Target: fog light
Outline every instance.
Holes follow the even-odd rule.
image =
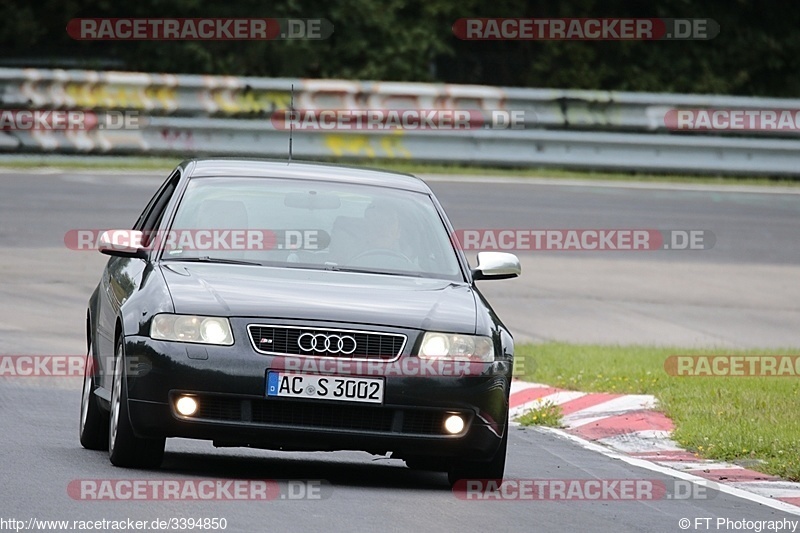
[[[176,403],[176,409],[181,415],[188,416],[194,415],[198,408],[198,403],[194,398],[187,396],[181,396]]]
[[[445,421],[445,428],[449,433],[453,434],[457,434],[461,432],[464,428],[464,421],[460,416],[456,415],[450,415]]]

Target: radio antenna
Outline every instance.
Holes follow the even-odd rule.
[[[291,87],[290,106],[290,112],[289,116],[290,120],[290,130],[289,141],[288,162],[292,162],[293,134],[293,130],[294,108],[293,104],[294,92],[294,86],[292,83]]]

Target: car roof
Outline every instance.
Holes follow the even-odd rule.
[[[432,192],[424,181],[412,175],[381,170],[312,162],[262,159],[230,158],[208,158],[206,159],[192,159],[184,161],[181,166],[187,169],[189,178],[210,177],[253,177],[297,179],[306,179],[382,186],[426,193]]]

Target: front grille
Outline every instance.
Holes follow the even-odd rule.
[[[400,356],[406,342],[406,336],[401,334],[318,328],[267,325],[249,325],[248,330],[251,341],[256,351],[264,354],[329,357],[355,359],[391,360]]]
[[[198,412],[192,416],[183,419],[224,422],[235,422],[253,425],[274,426],[308,429],[329,429],[389,434],[440,436],[450,436],[444,430],[444,419],[450,412],[436,409],[392,408],[366,405],[318,403],[285,400],[250,399],[217,395],[195,395],[199,404]]]

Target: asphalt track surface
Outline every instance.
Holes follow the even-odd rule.
[[[775,520],[800,518],[753,502],[711,490],[704,499],[639,501],[462,501],[453,495],[442,474],[412,471],[396,460],[349,452],[301,454],[239,449],[215,449],[208,443],[170,439],[161,470],[129,471],[112,467],[104,453],[82,450],[77,439],[80,378],[0,378],[0,519],[119,520],[225,517],[228,531],[495,530],[516,531],[680,531],[679,518],[692,519],[691,531],[716,531],[715,519]],[[457,228],[602,228],[707,229],[718,238],[714,249],[701,251],[608,252],[536,252],[522,255],[524,274],[519,280],[482,283],[481,288],[520,340],[659,344],[681,347],[800,347],[800,195],[540,184],[434,181],[430,182]],[[94,172],[45,173],[9,171],[0,176],[0,354],[83,354],[85,305],[105,262],[100,254],[67,250],[62,240],[69,229],[129,227],[162,179],[149,174],[108,176]],[[72,498],[66,488],[74,480],[111,478],[162,480],[276,479],[285,495],[292,480],[325,480],[322,499],[255,501],[89,501]],[[588,450],[563,437],[534,429],[511,428],[506,478],[528,479],[632,479],[670,482],[671,478]],[[694,528],[695,518],[712,518],[711,527]]]

